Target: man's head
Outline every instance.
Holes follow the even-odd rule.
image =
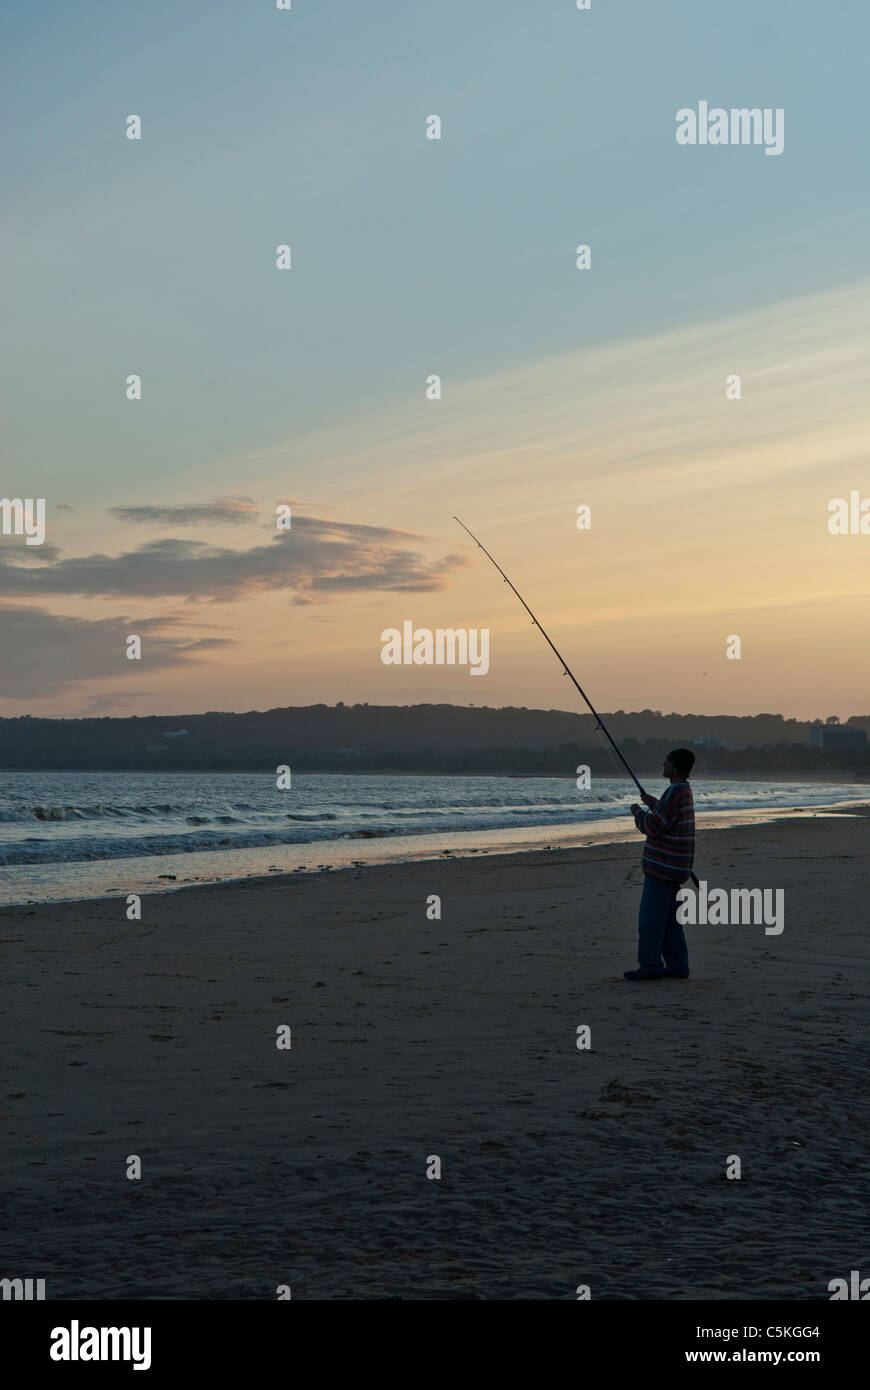
[[[690,774],[695,761],[695,756],[690,750],[681,748],[672,751],[667,755],[663,767],[663,776],[672,780],[688,780]]]

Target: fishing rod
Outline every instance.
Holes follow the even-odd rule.
[[[601,719],[588,697],[564,659],[522,596],[492,556],[473,533],[461,521],[458,517],[453,517],[475,542],[502,576],[527,612],[556,656],[563,668],[563,672],[572,682],[596,720],[596,728],[603,732],[641,794],[645,794],[643,788]]]
[[[522,596],[490,553],[464,523],[455,514],[454,518],[487,557],[514,593],[563,667],[563,674],[568,676],[596,720],[595,728],[603,733],[638,789],[642,797],[646,795],[642,786],[598,713],[563,657]],[[690,877],[697,888],[698,881],[693,872]]]

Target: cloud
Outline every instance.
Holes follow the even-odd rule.
[[[49,543],[36,546],[30,546],[23,542],[17,537],[0,537],[0,555],[5,551],[13,552],[16,562],[56,563],[62,553],[60,548]]]
[[[169,635],[163,630],[168,624],[162,619],[139,620],[134,623],[124,617],[96,620],[54,615],[41,608],[0,606],[0,649],[15,653],[15,660],[0,665],[0,696],[15,700],[47,697],[92,680],[129,674],[135,679],[141,673],[188,665],[204,650],[235,645],[230,639],[204,638],[193,640]],[[133,632],[143,637],[143,660],[134,663],[126,658],[126,638]]]
[[[157,506],[119,506],[108,508],[109,514],[121,521],[143,524],[190,526],[217,523],[236,523],[256,520],[258,511],[256,502],[252,498],[220,496],[205,502],[163,507]]]
[[[85,717],[103,714],[114,715],[119,706],[131,703],[140,699],[153,696],[156,692],[152,690],[137,690],[127,691],[114,691],[98,694],[92,694],[88,699],[80,715],[70,717]]]
[[[0,560],[0,592],[9,597],[37,597],[52,594],[110,597],[148,597],[183,596],[192,598],[230,600],[255,593],[293,591],[297,603],[308,604],[337,593],[383,590],[403,593],[445,590],[452,572],[470,561],[453,553],[431,563],[406,545],[418,536],[387,528],[301,517],[293,519],[292,530],[278,533],[268,543],[245,550],[176,538],[154,541],[117,556],[96,555],[67,559],[33,570]]]

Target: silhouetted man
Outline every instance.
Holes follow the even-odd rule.
[[[647,810],[636,803],[631,808],[638,830],[647,836],[642,861],[644,881],[639,913],[638,970],[624,971],[624,979],[631,981],[659,980],[663,977],[686,979],[690,973],[684,930],[677,920],[677,893],[692,871],[695,838],[693,795],[688,780],[696,757],[689,749],[676,749],[667,755],[661,773],[670,783],[660,801],[644,792],[642,798]]]

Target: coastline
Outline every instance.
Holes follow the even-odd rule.
[[[393,863],[423,863],[446,856],[454,858],[531,853],[548,848],[574,849],[606,844],[641,843],[641,839],[628,814],[573,825],[557,824],[449,832],[442,831],[367,838],[354,837],[283,845],[258,846],[243,850],[216,850],[52,864],[1,866],[0,871],[0,908],[48,903],[79,902],[132,893],[162,894],[207,884],[238,883],[275,877],[316,874]],[[870,799],[802,807],[767,807],[695,812],[698,831],[837,815],[870,814]]]

